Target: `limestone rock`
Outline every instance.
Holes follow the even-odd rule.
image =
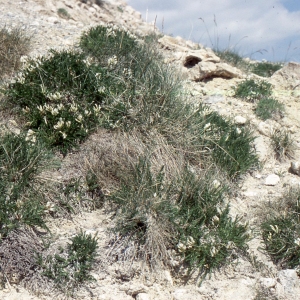
[[[297,274],[296,270],[292,269],[285,269],[287,270],[282,270],[278,272],[278,276],[279,280],[282,286],[280,290],[279,286],[278,288],[284,299],[296,299],[294,296],[299,295],[300,289],[300,281],[297,275]]]
[[[195,292],[193,291],[187,290],[189,289],[180,288],[175,290],[172,295],[174,300],[188,300],[192,299],[197,300],[201,300],[205,298],[199,294],[195,294]]]
[[[216,63],[209,61],[202,61],[198,63],[192,68],[188,69],[189,76],[190,80],[197,81],[202,81],[202,80],[216,77],[229,78],[227,79],[234,78],[242,78],[243,74],[237,68],[229,66],[228,64],[224,63]]]
[[[273,83],[278,83],[283,86],[287,88],[292,88],[293,90],[300,86],[300,63],[292,62],[287,63],[284,67],[277,71],[272,75],[271,79]]]
[[[260,281],[261,285],[267,288],[271,288],[275,287],[276,283],[277,283],[276,279],[272,278],[260,278]]]
[[[151,298],[148,294],[144,293],[141,293],[137,294],[137,295],[135,299],[138,300],[150,300]]]
[[[207,104],[215,104],[220,102],[224,102],[225,101],[225,97],[223,95],[219,94],[213,94],[215,95],[211,95],[204,98],[203,102]]]
[[[247,119],[241,116],[237,116],[234,118],[234,122],[239,125],[244,125],[247,121]]]
[[[271,186],[275,186],[276,185],[280,182],[280,178],[279,176],[275,174],[272,174],[268,176],[267,177],[265,181],[265,185]]]
[[[266,143],[265,142],[263,137],[262,136],[258,136],[254,141],[254,146],[257,154],[260,160],[260,161],[264,161],[267,157],[268,152]]]

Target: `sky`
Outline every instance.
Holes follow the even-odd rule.
[[[182,37],[203,45],[203,46],[221,50],[228,49],[238,52],[242,56],[257,60],[263,60],[279,62],[295,61],[300,63],[300,0],[126,0],[127,3],[142,14],[143,19],[150,23],[156,21],[156,26],[165,34]]]

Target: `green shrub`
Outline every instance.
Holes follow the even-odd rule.
[[[249,102],[254,102],[263,98],[267,98],[271,96],[272,94],[272,85],[269,83],[265,81],[261,80],[247,79],[240,83],[239,83],[235,89],[235,97],[241,98]]]
[[[12,72],[18,69],[21,65],[21,60],[20,62],[21,57],[29,53],[30,47],[30,42],[31,38],[24,32],[19,27],[13,28],[2,27],[0,30],[0,80],[4,79],[4,75],[11,75]]]
[[[282,268],[294,268],[299,269],[300,265],[300,222],[299,218],[300,212],[299,204],[300,198],[300,190],[293,188],[288,191],[281,200],[282,202],[277,208],[277,206],[270,210],[270,214],[265,222],[263,222],[261,226],[263,239],[265,244],[264,248],[270,256],[272,260]]]
[[[44,217],[45,204],[43,200],[43,196],[37,186],[37,177],[41,171],[55,166],[52,156],[38,141],[28,140],[28,136],[22,134],[17,136],[12,134],[7,134],[0,137],[0,167],[1,171],[0,176],[0,232],[1,236],[6,236],[10,231],[23,225],[38,226],[45,229],[46,227],[43,217]]]
[[[119,235],[115,246],[119,249],[121,240],[122,245],[121,249],[127,248],[126,254],[118,253],[120,259],[125,256],[129,260],[139,258],[153,266],[169,263],[170,257],[168,249],[172,248],[177,250],[191,269],[196,269],[204,276],[235,258],[235,250],[243,251],[247,248],[246,243],[249,237],[245,226],[240,224],[238,218],[232,219],[229,215],[229,208],[223,200],[227,189],[210,175],[201,178],[186,170],[176,181],[166,182],[163,168],[156,174],[151,171],[151,166],[147,160],[141,159],[137,166],[129,185],[124,183],[124,187],[113,195],[113,199],[119,206],[119,211],[117,225],[115,229]]]
[[[199,107],[198,111],[194,112],[190,115],[186,116],[186,121],[179,122],[184,115],[177,118],[178,121],[181,125],[182,134],[185,136],[181,139],[185,146],[184,147],[193,153],[201,152],[201,157],[210,162],[211,162],[211,158],[227,175],[227,176],[233,180],[237,179],[249,170],[258,166],[258,159],[252,144],[254,139],[253,135],[249,129],[245,128],[240,128],[215,112],[207,112],[205,107]],[[178,131],[177,133],[177,140],[181,135]],[[197,158],[195,156],[191,156],[192,160]],[[191,139],[191,145],[189,145],[189,139]]]
[[[179,242],[177,246],[178,251],[181,253],[191,269],[198,269],[205,275],[236,258],[235,253],[236,250],[244,251],[247,247],[246,243],[249,238],[246,226],[240,224],[238,218],[232,219],[229,215],[229,207],[224,201],[227,190],[212,174],[208,174],[203,178],[199,178],[188,171],[183,178],[176,199],[177,214],[175,219],[179,233]]]
[[[275,99],[271,98],[262,98],[257,104],[255,111],[255,114],[260,118],[263,120],[266,120],[271,118],[276,115],[282,116],[281,115],[283,114],[284,110],[284,105]]]
[[[68,13],[66,9],[62,8],[59,8],[57,11],[58,15],[62,18],[66,19],[70,19],[71,17],[69,13]]]
[[[135,60],[134,54],[139,51],[140,47],[138,42],[134,36],[128,32],[122,30],[115,26],[106,27],[99,25],[100,26],[93,27],[86,32],[83,33],[80,40],[80,47],[85,53],[94,57],[98,60],[101,66],[109,66],[112,68],[118,68],[120,64],[123,69],[125,66],[130,67]]]
[[[89,274],[95,261],[97,248],[98,248],[96,236],[92,237],[92,236],[81,231],[81,232],[71,239],[71,243],[67,245],[66,249],[60,247],[60,254],[48,255],[45,259],[40,255],[38,259],[39,264],[43,270],[43,274],[53,280],[58,287],[63,290],[73,289],[83,282],[93,280],[93,277]]]
[[[282,65],[278,63],[263,62],[259,62],[261,63],[258,63],[251,65],[251,72],[257,75],[264,77],[270,77],[277,71],[282,68]]]
[[[115,80],[113,85],[105,69],[93,64],[89,61],[81,54],[75,52],[65,51],[59,52],[52,50],[49,57],[41,57],[40,59],[28,61],[28,65],[17,79],[15,83],[11,83],[6,92],[6,103],[15,106],[15,110],[25,118],[27,127],[34,134],[39,138],[52,147],[58,147],[64,153],[86,138],[90,132],[94,130],[96,125],[100,122],[101,106],[110,93],[116,93],[121,87]]]

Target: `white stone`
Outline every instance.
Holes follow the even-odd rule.
[[[138,300],[150,300],[151,298],[148,294],[144,293],[141,293],[137,294],[137,295],[135,299]]]
[[[279,281],[282,285],[285,298],[283,299],[297,299],[292,296],[299,295],[300,283],[296,270],[292,269],[285,269],[287,270],[282,270],[278,272],[278,275]]]
[[[260,281],[261,285],[262,285],[267,288],[271,288],[275,287],[276,283],[277,283],[276,279],[272,278],[260,278]]]
[[[237,116],[234,118],[234,122],[239,125],[244,125],[247,121],[247,119],[241,116]]]
[[[254,191],[244,191],[246,192],[242,192],[242,196],[243,195],[247,197],[254,197],[258,196],[258,193]]]
[[[254,146],[257,154],[260,160],[260,161],[264,161],[267,157],[268,152],[266,143],[265,142],[263,137],[262,136],[258,136],[254,141]]]
[[[56,24],[60,22],[59,21],[58,18],[54,17],[48,17],[47,20],[48,22]]]
[[[265,181],[265,185],[272,186],[274,186],[280,182],[280,178],[279,176],[275,174],[272,174],[268,176],[267,177]]]
[[[260,133],[266,136],[270,136],[271,132],[271,126],[268,124],[264,122],[261,122],[258,124],[258,128],[257,128],[259,132]]]

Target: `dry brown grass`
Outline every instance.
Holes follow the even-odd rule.
[[[165,168],[166,180],[169,180],[173,177],[178,175],[182,170],[184,164],[183,155],[179,154],[172,146],[167,144],[166,140],[162,136],[155,132],[149,132],[146,137],[138,131],[134,131],[129,133],[123,132],[112,132],[105,130],[99,130],[96,134],[92,135],[85,143],[78,154],[76,164],[81,166],[80,168],[85,174],[89,169],[97,176],[98,182],[104,189],[112,192],[120,188],[120,184],[125,182],[130,183],[134,167],[138,162],[139,158],[146,155],[150,159],[152,168],[155,174],[163,165]]]
[[[11,75],[13,71],[16,71],[21,66],[20,60],[21,56],[28,54],[30,50],[30,37],[26,35],[26,34],[20,27],[12,28],[4,27],[0,29],[0,80],[6,77]]]

